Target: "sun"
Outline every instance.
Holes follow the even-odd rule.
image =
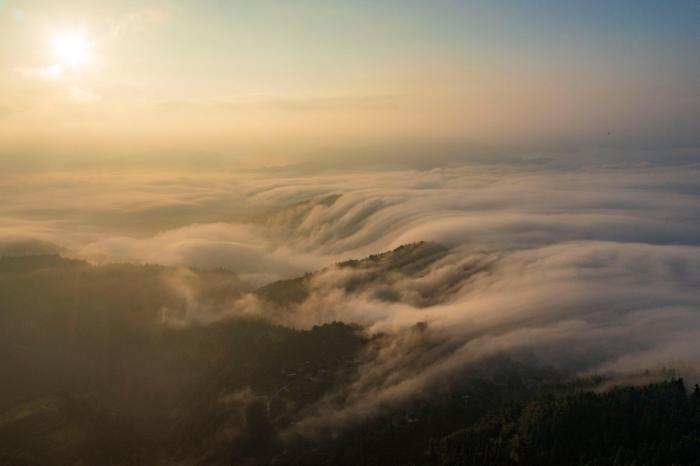
[[[85,36],[82,33],[74,32],[72,33],[64,33],[55,35],[52,39],[53,50],[55,58],[61,66],[74,69],[78,68],[89,62],[92,58],[91,46]]]

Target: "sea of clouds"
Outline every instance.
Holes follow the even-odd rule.
[[[0,254],[57,252],[97,263],[128,262],[230,269],[256,286],[318,270],[308,281],[308,297],[299,303],[276,307],[249,293],[215,315],[258,314],[300,328],[333,321],[356,322],[373,334],[391,335],[389,342],[368,356],[352,385],[327,397],[301,425],[310,432],[332,422],[341,423],[420,393],[483,359],[498,354],[525,355],[578,374],[597,373],[624,375],[671,366],[692,375],[700,363],[700,171],[699,165],[595,164],[566,167],[546,164],[477,164],[427,170],[362,171],[300,175],[281,171],[185,175],[161,173],[145,175],[79,173],[14,174],[2,178],[0,194],[7,200],[0,205]],[[366,256],[420,240],[444,246],[419,248],[406,266],[391,268],[380,262],[359,268],[333,266],[339,261]]]

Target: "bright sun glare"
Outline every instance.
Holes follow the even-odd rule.
[[[60,65],[71,68],[77,68],[85,64],[91,60],[92,56],[89,43],[82,33],[63,33],[53,37],[52,43],[55,57]]]

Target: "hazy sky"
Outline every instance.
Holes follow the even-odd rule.
[[[621,147],[631,149],[700,147],[700,1],[542,1],[333,1],[309,0],[293,1],[116,1],[0,0],[0,157],[5,159],[43,154],[58,157],[87,154],[98,159],[109,154],[184,153],[236,155],[254,164],[292,155],[322,153],[326,150],[423,141],[455,141],[480,147],[539,148]]]

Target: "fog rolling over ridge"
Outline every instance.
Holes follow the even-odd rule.
[[[167,284],[186,303],[174,322],[163,321],[163,325],[197,325],[237,316],[256,316],[299,329],[336,321],[360,324],[369,335],[385,334],[386,344],[366,358],[352,383],[324,396],[293,429],[311,433],[324,426],[350,423],[422,394],[434,384],[442,384],[486,358],[501,354],[548,364],[572,374],[606,374],[624,378],[672,367],[695,381],[700,343],[700,173],[697,165],[593,164],[564,167],[553,164],[481,164],[424,170],[340,172],[307,176],[265,173],[231,174],[108,176],[78,172],[4,177],[0,244],[4,254],[53,251],[97,264],[142,263],[230,270],[253,287],[314,272],[304,278],[269,286],[284,289],[282,301],[261,293],[245,292],[217,302],[198,302],[198,289],[202,284],[183,275],[170,277]],[[357,259],[412,243],[419,243],[354,265],[332,265],[351,258]]]
[[[91,169],[56,172],[8,173],[2,176],[0,215],[0,361],[17,383],[0,389],[0,460],[30,464],[129,464],[358,464],[409,464],[450,464],[450,445],[482,445],[455,435],[463,429],[490,429],[503,405],[531,402],[543,393],[603,392],[619,384],[644,385],[678,375],[695,384],[700,360],[700,168],[693,160],[605,163],[582,159],[507,160],[428,168],[333,170],[304,173],[292,167],[240,172],[97,172]],[[544,464],[538,459],[514,462],[511,455],[527,455],[528,445],[509,438],[506,427],[499,433],[514,450],[494,464]],[[524,408],[518,438],[526,436],[530,408]],[[411,440],[411,447],[384,446]],[[610,413],[610,406],[587,411]],[[682,412],[663,408],[658,414]]]

